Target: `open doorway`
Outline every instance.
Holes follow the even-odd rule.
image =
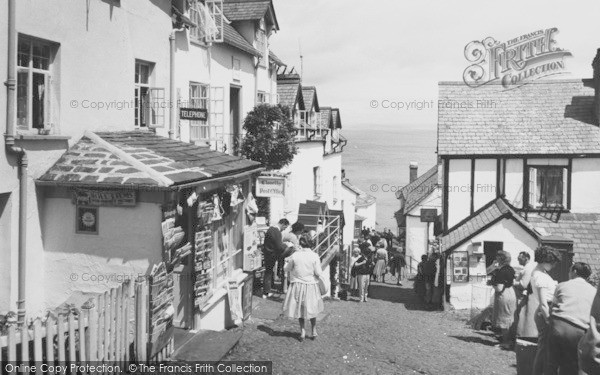
[[[239,155],[240,148],[241,144],[241,106],[240,102],[241,98],[240,91],[241,93],[241,88],[236,86],[230,86],[230,121],[231,137],[230,141],[231,153],[234,155]]]
[[[494,262],[496,258],[496,256],[498,252],[503,250],[503,242],[485,241],[483,245],[484,249],[483,248],[486,259],[486,268],[491,266]]]

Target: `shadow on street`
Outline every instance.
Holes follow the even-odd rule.
[[[404,305],[407,310],[411,310],[430,311],[427,306],[414,291],[410,282],[408,286],[400,286],[393,284],[388,284],[376,282],[371,282],[368,294],[369,298],[382,300],[394,303],[400,303]]]

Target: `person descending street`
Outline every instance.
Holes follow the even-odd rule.
[[[384,283],[385,281],[385,274],[387,270],[388,258],[388,253],[386,249],[386,240],[382,238],[377,244],[377,248],[375,256],[376,261],[374,270],[375,280]]]
[[[557,283],[548,273],[551,270],[560,262],[560,256],[557,251],[548,246],[541,246],[536,250],[534,259],[538,264],[532,273],[531,282],[533,292],[539,300],[539,304],[535,314],[535,321],[538,332],[538,345],[533,367],[533,371],[532,375],[542,375],[547,373],[548,365],[548,350],[549,322],[552,304]]]
[[[510,331],[514,321],[515,312],[517,305],[515,293],[513,286],[515,271],[510,265],[511,261],[510,253],[506,251],[498,251],[496,258],[498,268],[492,272],[492,277],[490,283],[494,288],[495,293],[494,298],[492,325],[500,330],[502,339],[501,348],[507,350],[511,350],[514,346],[513,338]]]
[[[286,295],[283,307],[284,315],[293,319],[298,319],[300,327],[300,333],[299,340],[303,342],[306,336],[305,320],[309,319],[311,324],[313,341],[318,336],[316,324],[316,318],[324,309],[321,293],[318,284],[318,280],[322,272],[320,258],[312,249],[315,245],[315,240],[309,233],[305,233],[300,236],[299,242],[300,244],[300,249],[290,256],[284,268],[290,275],[290,287]]]
[[[361,253],[360,248],[356,247],[352,251],[352,253],[350,261],[350,265],[351,275],[349,289],[352,295],[358,295],[358,267],[354,265],[360,257]]]
[[[437,272],[436,263],[438,254],[432,253],[423,264],[423,277],[425,285],[425,302],[429,309],[433,308],[433,293],[434,289],[435,277]]]
[[[521,338],[537,338],[538,334],[534,319],[535,312],[539,304],[536,294],[532,293],[531,284],[531,278],[533,271],[537,265],[536,261],[531,261],[531,255],[527,252],[523,251],[517,256],[518,263],[524,268],[516,275],[514,287],[518,301],[516,315],[517,321],[514,329],[516,329],[515,336]]]
[[[263,244],[263,248],[264,266],[265,268],[263,280],[263,298],[271,297],[273,295],[271,291],[274,278],[274,269],[277,261],[282,254],[283,254],[287,247],[282,240],[282,233],[289,225],[289,221],[286,219],[281,219],[276,226],[270,227],[266,232]]]
[[[544,374],[553,375],[561,375],[578,374],[577,345],[589,327],[589,317],[596,291],[594,287],[587,281],[592,272],[588,264],[581,262],[575,262],[571,268],[569,275],[570,280],[559,284],[556,289],[552,303],[550,323],[548,338],[548,371]]]
[[[370,247],[363,247],[361,250],[361,255],[358,259],[354,264],[357,269],[358,284],[359,294],[359,302],[367,302],[368,293],[368,289],[370,281],[371,269],[371,263]]]
[[[421,299],[425,300],[426,291],[424,269],[424,267],[427,262],[428,257],[425,254],[421,256],[421,262],[417,266],[417,274],[414,283],[414,288],[415,292]]]

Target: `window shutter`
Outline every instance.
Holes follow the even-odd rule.
[[[206,0],[206,6],[208,7],[209,13],[213,19],[218,30],[217,35],[207,35],[207,42],[223,42],[223,29],[224,25],[223,4],[223,0]]]
[[[51,96],[52,78],[49,74],[46,78],[45,90],[44,107],[44,129],[52,129],[52,100]]]
[[[149,102],[147,102],[149,116],[147,120],[148,127],[153,128],[163,128],[165,124],[165,110],[164,106],[165,92],[164,88],[149,88]]]
[[[529,170],[529,206],[533,208],[537,208],[538,206],[537,195],[537,169],[535,168],[530,167]]]
[[[224,144],[224,136],[223,132],[224,120],[224,87],[218,87],[210,86],[209,122],[210,128],[210,134],[213,139],[211,139],[211,147],[216,150],[221,150]]]
[[[567,205],[568,187],[568,170],[567,168],[563,168],[562,179],[562,205],[564,209],[568,209]]]

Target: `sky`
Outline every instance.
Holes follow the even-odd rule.
[[[300,49],[304,57],[303,84],[317,86],[319,105],[340,108],[343,126],[352,128],[397,126],[409,129],[436,129],[437,108],[403,109],[381,108],[393,102],[412,103],[437,101],[438,81],[462,81],[463,72],[469,64],[464,55],[465,46],[472,41],[490,37],[503,42],[537,30],[555,27],[560,31],[555,35],[556,46],[571,52],[573,56],[566,60],[566,74],[554,78],[592,78],[591,63],[600,44],[600,1],[510,0],[499,1],[479,0],[362,0],[273,0],[281,30],[270,38],[271,50],[288,65],[300,71]],[[376,102],[378,108],[372,108],[372,102]]]

